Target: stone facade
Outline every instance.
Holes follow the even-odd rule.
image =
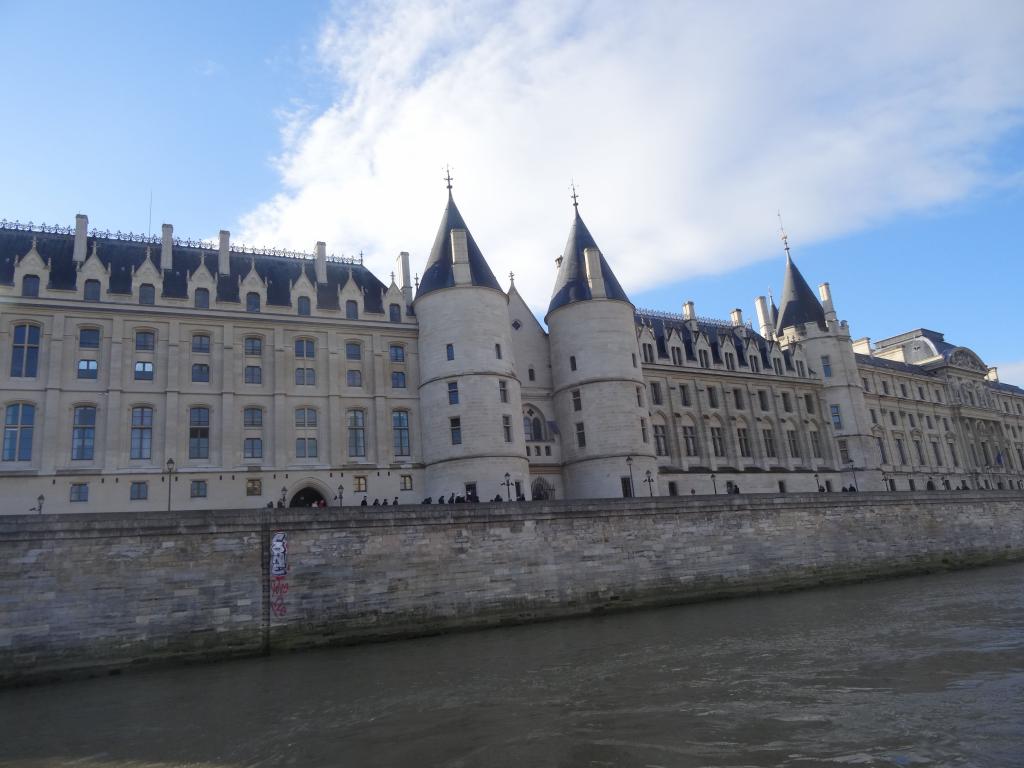
[[[539,499],[832,489],[1024,488],[1024,389],[1006,385],[972,351],[923,328],[876,343],[852,339],[847,323],[838,318],[827,282],[815,296],[787,255],[782,307],[757,297],[758,331],[736,309],[729,320],[702,319],[688,301],[680,314],[634,308],[576,210],[544,328],[514,287],[500,288],[451,197],[414,299],[408,253],[401,254],[401,284],[380,282],[356,259],[328,257],[323,242],[310,255],[235,249],[225,231],[217,244],[176,240],[169,224],[156,239],[90,232],[84,215],[68,230],[0,223],[0,411],[4,421],[0,512],[146,511],[303,505],[321,499],[332,505],[388,500],[409,503],[466,495]]]
[[[0,577],[8,590],[0,605],[0,684],[159,662],[262,653],[280,649],[410,636],[461,628],[503,624],[1004,561],[1024,557],[1024,498],[1018,492],[802,494],[403,507],[374,510],[285,510],[8,516],[0,518]]]

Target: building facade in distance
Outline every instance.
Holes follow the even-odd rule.
[[[2,513],[237,508],[284,504],[418,503],[453,498],[572,498],[720,493],[1024,487],[1024,389],[1002,383],[975,353],[923,328],[877,342],[852,339],[846,322],[838,319],[828,283],[813,292],[787,253],[781,307],[763,297],[756,298],[757,330],[735,309],[728,321],[698,317],[691,301],[678,314],[634,308],[575,206],[543,329],[513,285],[503,291],[449,193],[442,221],[414,297],[408,253],[402,253],[400,282],[383,283],[356,259],[328,257],[322,241],[311,255],[233,247],[226,231],[216,244],[175,239],[170,224],[155,238],[92,231],[81,214],[74,229],[0,222],[0,405],[4,419],[0,487]]]

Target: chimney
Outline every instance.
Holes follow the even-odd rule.
[[[326,243],[323,241],[317,241],[315,251],[315,271],[318,284],[327,284],[326,256]]]
[[[819,285],[819,295],[821,299],[823,309],[825,313],[826,322],[830,328],[836,323],[837,317],[833,305],[829,283],[826,282]]]
[[[468,258],[468,246],[467,229],[451,229],[451,240],[454,280],[455,285],[471,285],[471,276]]]
[[[219,237],[218,268],[219,275],[226,275],[230,273],[230,261],[229,257],[230,249],[230,232],[226,230],[220,230]]]
[[[757,296],[755,304],[757,317],[758,317],[759,328],[761,336],[769,340],[773,339],[774,335],[774,329],[772,325],[769,307],[765,296]]]
[[[84,214],[77,214],[76,217],[73,254],[73,262],[80,264],[86,260],[87,254],[87,243],[88,217]]]
[[[731,311],[730,316],[731,322],[733,327],[739,327],[743,326],[743,320],[742,311],[740,308],[736,308]]]
[[[402,282],[401,287],[404,300],[407,308],[412,305],[412,286],[410,278],[410,257],[408,252],[400,252],[401,266],[401,276]]]
[[[585,248],[584,255],[587,277],[590,287],[592,298],[606,298],[606,293],[603,275],[601,268],[601,255],[599,250],[595,248]]]
[[[173,226],[170,224],[162,224],[162,231],[160,265],[161,269],[169,270],[172,265],[173,231]]]
[[[696,320],[694,301],[688,301],[683,304],[683,315],[685,320]]]

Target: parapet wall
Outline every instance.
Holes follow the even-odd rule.
[[[989,563],[1024,558],[1024,495],[1019,492],[932,492],[695,497],[509,504],[184,513],[0,516],[0,575],[6,594],[0,602],[0,683],[7,684],[163,662],[257,654],[282,649],[417,635],[462,628],[513,623],[629,607],[664,604]],[[275,533],[285,533],[287,573],[280,575],[283,563]]]

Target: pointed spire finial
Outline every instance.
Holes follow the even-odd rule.
[[[393,271],[391,271],[390,276],[391,282],[394,283],[395,281],[395,272]]]
[[[788,237],[783,225],[781,217],[781,211],[778,211],[777,213],[780,225],[781,238],[784,245],[784,249],[787,255],[787,259],[791,258],[790,257],[790,249],[788,241]]]
[[[510,281],[511,286],[514,286],[514,272],[510,271],[509,275]]]
[[[574,209],[578,212],[578,195],[574,183],[574,179],[571,179],[571,185],[570,183],[571,191],[571,197],[573,204]]]
[[[446,174],[444,178],[447,188],[450,194],[452,188],[452,184],[453,178],[450,172],[450,166],[446,165]]]
[[[418,273],[415,273],[414,279],[414,283],[417,290],[419,289],[419,282],[420,282]]]

